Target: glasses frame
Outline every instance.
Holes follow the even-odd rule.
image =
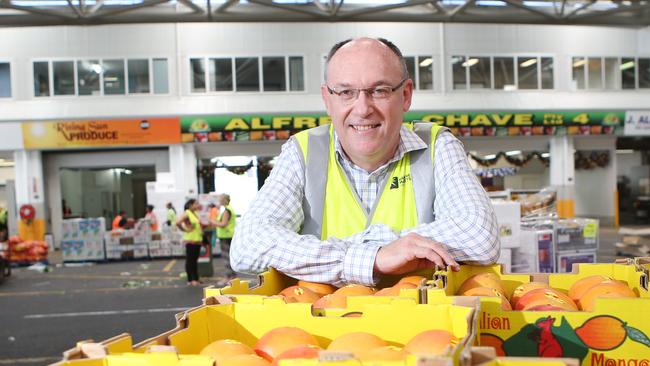
[[[326,87],[330,95],[336,95],[341,98],[341,94],[345,91],[355,91],[355,96],[349,100],[342,100],[345,102],[353,102],[358,100],[359,96],[362,92],[366,93],[372,100],[376,100],[372,96],[372,92],[379,87],[363,88],[346,88],[342,90],[337,90],[333,88],[326,84]],[[405,82],[410,79],[410,77],[406,77],[400,81],[396,86],[390,88],[390,93],[386,99],[393,93],[404,85]]]

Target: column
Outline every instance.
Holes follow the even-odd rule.
[[[550,184],[557,190],[557,208],[559,216],[565,218],[575,217],[575,178],[574,155],[574,142],[572,136],[551,136],[549,151],[550,153]]]
[[[174,177],[175,186],[177,191],[182,191],[186,197],[196,197],[198,194],[197,167],[197,160],[195,146],[191,144],[177,144],[169,146],[169,153],[170,171]]]
[[[40,151],[20,150],[14,152],[15,170],[15,186],[16,204],[19,211],[15,221],[18,222],[18,233],[21,238],[25,240],[44,240],[45,230],[46,215],[45,211],[42,156]],[[26,211],[29,204],[36,211],[33,220],[22,220],[20,217],[20,211],[23,206]]]

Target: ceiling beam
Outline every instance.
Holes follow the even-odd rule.
[[[106,10],[94,13],[92,16],[88,17],[93,19],[102,18],[136,10],[148,7],[152,7],[159,4],[168,2],[170,0],[146,0],[141,3],[133,5],[116,8]]]
[[[431,0],[431,3],[433,7],[437,10],[437,12],[445,16],[448,16],[448,13],[446,9],[439,4],[439,0]]]
[[[649,7],[650,5],[649,3],[643,4],[637,4],[632,5],[628,6],[624,6],[619,4],[618,7],[611,9],[603,11],[599,11],[586,14],[582,14],[575,16],[573,16],[573,20],[587,19],[617,14],[619,13],[632,12],[645,9]],[[566,17],[568,18],[571,14]]]
[[[323,18],[327,17],[327,14],[309,9],[303,8],[299,6],[293,5],[287,5],[275,3],[271,0],[248,0],[249,3],[251,3],[269,7],[280,9],[287,11],[300,13],[310,15],[319,18]]]
[[[77,18],[70,14],[62,12],[43,9],[30,6],[21,6],[12,4],[10,0],[4,0],[0,2],[0,8],[4,8],[22,11],[33,14],[56,17],[65,19],[69,20]]]
[[[97,0],[95,4],[91,7],[90,7],[86,13],[89,14],[94,14],[99,9],[103,6],[104,0]]]
[[[401,8],[410,7],[429,4],[431,0],[413,0],[400,4],[393,4],[377,6],[365,7],[346,12],[339,16],[340,19],[345,19],[351,17],[370,14],[380,12],[388,11]]]
[[[239,2],[239,0],[228,0],[218,7],[215,11],[215,13],[221,13],[225,12],[228,8],[235,4]]]
[[[460,5],[452,10],[452,11],[448,13],[448,17],[450,20],[454,18],[457,15],[461,13],[468,7],[473,4],[476,0],[466,0],[465,4]]]
[[[567,19],[571,17],[576,15],[577,13],[585,10],[597,2],[594,0],[588,0],[591,1],[587,3],[582,6],[575,9],[570,13],[565,16],[564,19]],[[620,3],[619,5],[618,3],[618,7],[621,7]]]
[[[554,20],[558,20],[558,18],[548,13],[541,10],[535,9],[528,6],[515,0],[501,0],[512,6],[532,13],[538,15],[540,15],[549,19]]]
[[[72,2],[72,0],[67,0],[68,6],[76,13],[78,17],[83,18],[84,16],[79,8],[76,7]]]
[[[178,0],[178,2],[194,10],[195,13],[199,14],[203,14],[205,11],[203,8],[196,4],[195,4],[190,0]]]

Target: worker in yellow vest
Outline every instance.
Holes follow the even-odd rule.
[[[231,278],[235,278],[235,273],[230,264],[230,253],[231,241],[235,232],[236,216],[234,210],[230,205],[230,196],[226,194],[219,195],[217,200],[220,211],[219,216],[212,222],[215,227],[216,236],[219,241],[221,252],[221,258],[223,259],[226,270],[226,277]]]
[[[182,239],[186,249],[186,257],[185,268],[187,275],[188,285],[195,286],[200,284],[198,273],[198,260],[200,253],[201,246],[203,245],[203,229],[199,218],[199,214],[201,207],[196,199],[189,199],[184,206],[185,210],[177,220],[176,225],[183,233]]]
[[[332,123],[295,134],[284,146],[272,171],[238,226],[232,242],[231,263],[236,271],[257,273],[272,267],[299,279],[343,285],[347,283],[375,284],[384,274],[401,274],[423,268],[450,266],[454,270],[459,270],[459,262],[490,264],[497,260],[500,250],[496,220],[489,198],[469,165],[462,143],[446,128],[430,123],[403,123],[405,113],[411,106],[414,84],[409,75],[406,62],[399,48],[386,39],[358,38],[336,43],[328,54],[321,94]],[[431,97],[423,97],[421,107],[430,106]]]

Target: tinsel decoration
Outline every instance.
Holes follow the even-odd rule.
[[[609,151],[576,151],[575,156],[575,170],[589,170],[597,168],[602,168],[608,166],[610,161],[610,155]]]
[[[494,158],[488,159],[471,154],[468,155],[480,165],[486,167],[492,166],[496,164],[501,157],[505,158],[508,163],[517,167],[522,167],[529,163],[533,158],[539,159],[541,163],[545,166],[549,166],[551,160],[547,157],[543,157],[541,152],[532,152],[520,157],[506,155],[505,152],[498,152]]]

